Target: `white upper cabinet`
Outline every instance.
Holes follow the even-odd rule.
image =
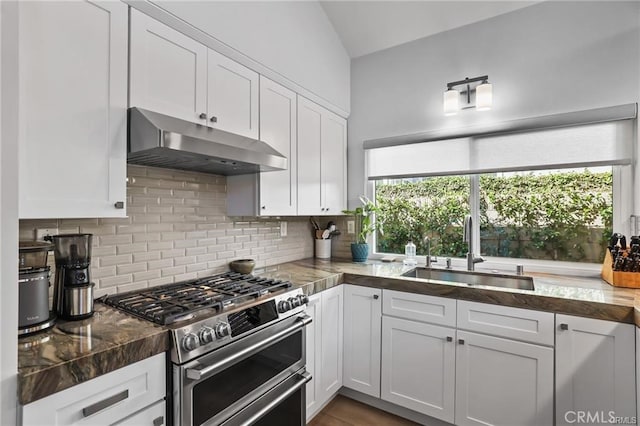
[[[635,352],[635,342],[634,325],[556,314],[556,425],[576,424],[575,411],[588,411],[594,415],[598,413],[605,415],[607,420],[610,412],[619,417],[636,417]]]
[[[128,30],[127,6],[120,2],[78,2],[20,2],[19,19],[19,212],[21,218],[119,217],[125,216],[126,185],[127,36]]]
[[[130,97],[129,106],[143,108],[197,123],[205,124],[207,113],[207,60],[208,48],[200,43],[134,9],[131,9]]]
[[[259,74],[212,50],[195,40],[132,8],[131,20],[130,106],[142,108],[249,137],[258,139]]]
[[[207,110],[209,125],[229,132],[257,139],[259,135],[258,128],[258,112],[259,74],[214,51],[209,49],[208,58],[208,85]]]
[[[346,120],[318,105],[298,95],[298,215],[338,215],[346,206],[346,159],[347,127]]]
[[[297,215],[297,122],[296,118],[297,110],[297,98],[295,93],[261,76],[260,81],[260,139],[267,143],[289,161],[287,170],[260,173],[260,215],[281,215],[290,216]]]

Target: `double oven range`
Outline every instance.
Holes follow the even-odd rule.
[[[312,321],[305,313],[307,298],[300,289],[293,289],[290,282],[229,272],[205,278],[109,296],[103,299],[104,303],[167,327],[171,333],[171,366],[168,375],[168,417],[176,425],[261,425],[296,426],[306,424],[305,384],[312,378],[305,370],[305,326]]]

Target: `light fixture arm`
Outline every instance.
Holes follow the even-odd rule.
[[[488,74],[483,76],[472,78],[466,78],[463,80],[456,81],[447,83],[447,90],[449,90],[456,86],[460,85],[465,84],[467,85],[467,89],[469,89],[469,85],[470,83],[479,82],[484,82],[488,81]]]

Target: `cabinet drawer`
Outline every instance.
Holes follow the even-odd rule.
[[[456,323],[456,299],[451,299],[390,290],[383,290],[383,314],[417,321],[455,327]]]
[[[168,424],[166,417],[166,402],[163,400],[138,412],[113,426],[163,426]]]
[[[457,328],[489,334],[497,336],[550,346],[554,345],[554,314],[545,312],[465,301],[459,300],[457,310]]]
[[[22,407],[22,425],[84,425],[113,424],[164,398],[166,391],[165,353],[162,353],[101,376],[34,402]]]

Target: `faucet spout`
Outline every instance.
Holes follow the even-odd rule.
[[[467,262],[467,271],[474,271],[476,262],[477,263],[485,262],[482,257],[476,257],[474,253],[473,223],[472,215],[467,215],[464,220],[463,233],[463,242],[467,243],[468,249],[466,256]]]
[[[425,266],[428,268],[432,268],[432,263],[437,263],[437,258],[432,258],[431,253],[431,241],[429,236],[425,236],[423,240],[426,246],[426,262]]]

